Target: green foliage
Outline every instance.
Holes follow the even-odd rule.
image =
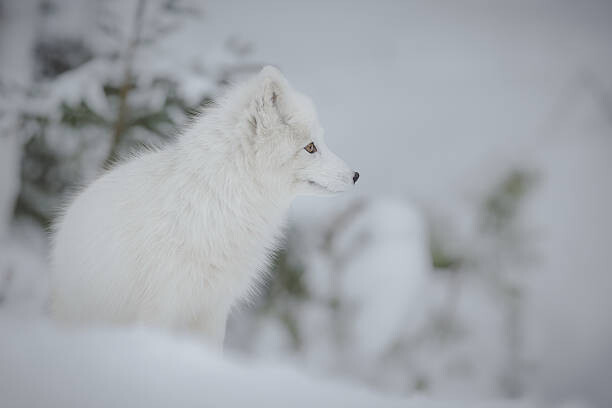
[[[303,269],[302,265],[290,261],[287,250],[282,250],[277,255],[272,270],[272,274],[274,278],[273,284],[270,288],[271,292],[284,293],[296,299],[303,299],[308,297],[308,290],[303,280],[304,269]]]
[[[486,198],[483,204],[482,213],[482,226],[484,232],[499,233],[506,230],[513,223],[519,211],[522,202],[528,192],[530,192],[535,182],[535,174],[526,170],[518,169],[509,173],[492,191]]]
[[[296,300],[303,300],[309,298],[309,292],[303,278],[304,272],[303,266],[289,258],[289,250],[283,249],[277,253],[270,270],[270,275],[263,298],[265,302],[262,306],[262,310],[266,311],[277,308],[280,303],[283,303],[278,299],[285,298],[290,298]]]
[[[87,167],[102,168],[105,159],[101,156],[98,163],[83,162],[83,157],[99,157],[100,153],[110,148],[119,153],[131,150],[138,146],[166,140],[199,106],[209,100],[208,96],[203,97],[198,103],[191,105],[178,96],[176,83],[167,80],[156,82],[155,86],[163,86],[166,92],[164,101],[159,108],[152,108],[146,104],[131,103],[125,113],[125,121],[115,141],[111,139],[117,125],[115,117],[108,118],[98,112],[83,99],[76,103],[61,102],[59,106],[59,115],[35,115],[24,111],[21,116],[22,132],[28,131],[27,142],[24,147],[22,162],[22,188],[16,207],[16,214],[31,216],[44,226],[48,226],[53,215],[54,208],[68,189],[78,184]],[[62,135],[66,142],[72,137],[72,143],[77,145],[75,152],[68,154],[58,149],[55,141],[49,141],[49,132]],[[104,89],[108,107],[117,107],[117,87],[110,83],[105,83]],[[155,88],[143,89],[133,87],[132,92],[145,94],[154,92]],[[98,134],[102,137],[91,137]],[[147,98],[139,98],[145,102]]]
[[[99,126],[111,129],[110,128],[112,124],[110,122],[90,108],[89,106],[85,101],[81,100],[78,104],[72,106],[63,101],[60,107],[61,115],[60,124],[63,125],[75,128],[82,128],[86,126]]]
[[[454,270],[459,269],[463,262],[463,259],[459,256],[450,252],[444,248],[441,242],[437,239],[432,238],[430,241],[430,247],[429,245],[431,260],[432,258],[432,264],[435,269],[445,269]]]
[[[304,269],[302,265],[289,257],[290,250],[284,249],[277,253],[275,260],[272,266],[266,291],[261,298],[263,302],[257,313],[264,315],[271,315],[276,316],[283,325],[292,342],[292,346],[297,350],[302,346],[302,337],[297,317],[300,302],[304,301],[310,298],[310,294],[307,286],[304,280]]]

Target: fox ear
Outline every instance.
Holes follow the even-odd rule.
[[[271,66],[265,66],[256,77],[256,88],[249,110],[249,124],[254,133],[270,128],[284,121],[286,98],[288,90],[288,85],[287,81],[280,71],[276,68]]]

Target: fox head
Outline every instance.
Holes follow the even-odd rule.
[[[287,184],[284,189],[289,188],[293,194],[331,194],[346,191],[356,183],[359,174],[351,169],[327,147],[321,127],[313,104],[308,97],[292,89],[288,82],[278,69],[267,65],[242,91],[241,108],[239,115],[244,149],[248,149],[250,153],[246,156],[259,174],[266,174],[279,183]]]

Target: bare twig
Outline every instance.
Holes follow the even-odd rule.
[[[134,20],[133,29],[124,56],[124,75],[122,84],[119,90],[119,103],[117,120],[114,127],[112,140],[108,155],[105,161],[105,166],[111,165],[117,158],[118,152],[122,137],[125,131],[129,107],[127,103],[127,99],[132,86],[132,75],[134,55],[139,43],[141,34],[145,10],[146,0],[138,0],[136,11],[134,15]]]

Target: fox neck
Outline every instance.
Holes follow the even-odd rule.
[[[241,283],[238,296],[243,296],[252,286],[252,281],[258,278],[257,272],[263,270],[281,235],[287,212],[294,195],[286,182],[275,175],[258,172],[254,169],[240,146],[223,151],[216,145],[202,144],[192,138],[187,138],[176,145],[174,151],[174,180],[177,204],[183,213],[191,215],[183,229],[191,238],[192,245],[208,253],[202,253],[207,259],[220,265],[233,265],[223,274],[234,274]]]
[[[235,137],[207,130],[215,127],[205,123],[198,128],[193,129],[181,137],[175,149],[175,168],[181,176],[185,174],[189,174],[189,180],[200,186],[193,191],[206,191],[208,198],[214,198],[230,207],[237,209],[242,205],[248,207],[262,209],[269,208],[271,212],[276,213],[282,209],[286,209],[295,196],[289,174],[283,174],[273,173],[268,169],[258,167],[249,153],[248,148],[240,136]],[[200,134],[206,134],[206,140],[201,140]]]

